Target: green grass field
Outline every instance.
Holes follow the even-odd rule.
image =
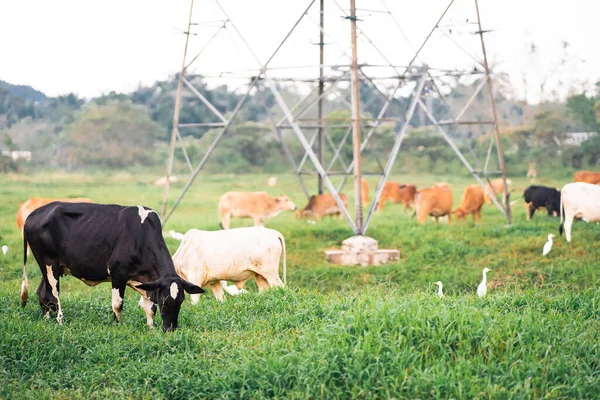
[[[218,303],[208,290],[196,307],[185,301],[176,333],[164,334],[160,328],[147,330],[143,311],[137,307],[138,295],[127,288],[121,324],[113,323],[109,284],[89,288],[71,276],[61,279],[61,301],[65,315],[64,326],[42,317],[35,292],[41,275],[35,261],[29,260],[30,302],[24,309],[19,304],[23,246],[14,218],[20,203],[30,197],[89,197],[98,202],[148,206],[159,210],[164,188],[151,185],[156,176],[117,175],[6,175],[1,178],[0,242],[9,246],[9,253],[0,260],[0,398],[141,398],[146,399],[237,398],[598,398],[600,391],[600,225],[576,222],[571,245],[558,236],[548,257],[540,255],[548,233],[558,233],[558,220],[540,212],[527,223],[521,199],[513,208],[515,224],[506,228],[504,217],[492,206],[484,206],[483,223],[475,224],[471,219],[450,225],[418,224],[398,205],[390,205],[371,222],[368,235],[379,240],[380,248],[398,248],[402,255],[398,263],[369,268],[328,265],[323,250],[338,245],[352,234],[344,220],[327,219],[311,225],[287,212],[267,221],[267,226],[279,230],[286,237],[288,253],[288,287],[257,294],[254,282],[247,283],[250,293]],[[266,190],[272,194],[286,193],[301,207],[307,202],[294,176],[280,176],[277,187],[267,188],[267,176],[200,176],[166,225],[165,230],[218,229],[217,198],[226,190]],[[435,176],[391,178],[423,187],[442,180],[451,184],[457,206],[464,187],[473,181],[466,177]],[[475,293],[483,267],[490,267],[488,296],[480,300]],[[513,177],[513,200],[517,200],[528,183]],[[445,299],[435,296],[437,279],[444,282]],[[183,182],[172,186],[171,202],[181,193]],[[540,180],[540,184],[562,187],[567,181]],[[233,227],[251,225],[251,220],[233,220]],[[179,242],[169,238],[166,243],[174,254]],[[376,181],[369,180],[372,196]]]

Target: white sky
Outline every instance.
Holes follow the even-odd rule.
[[[21,0],[0,2],[0,79],[16,84],[30,85],[51,96],[73,92],[86,98],[111,91],[130,92],[140,84],[149,85],[158,80],[163,80],[180,69],[190,5],[189,0],[112,0],[96,1],[74,0]],[[525,94],[524,76],[527,82],[527,96],[530,102],[540,101],[539,82],[546,81],[546,97],[554,89],[562,97],[570,90],[592,87],[600,77],[600,53],[595,33],[600,7],[599,0],[479,0],[483,28],[496,30],[485,35],[489,60],[499,70],[507,72],[520,98]],[[393,64],[406,65],[450,0],[357,0],[357,8],[376,10],[389,8],[411,43],[405,40],[389,14],[359,10],[359,26]],[[310,2],[306,0],[220,0],[223,7],[263,64]],[[191,71],[206,74],[255,68],[257,64],[229,24],[229,29],[221,31],[192,66]],[[318,47],[310,43],[318,41],[318,0],[272,63],[272,67],[318,64]],[[349,24],[337,4],[348,11],[349,0],[326,0],[326,64],[335,64],[344,50],[349,54]],[[477,57],[482,58],[478,36],[465,33],[476,29],[471,25],[458,25],[466,20],[476,21],[474,0],[456,0],[448,14],[440,24],[446,32],[452,28],[451,38]],[[434,68],[473,68],[474,62],[437,30],[422,53],[422,60]],[[224,16],[213,0],[196,0],[192,20],[196,22],[222,20]],[[192,58],[218,29],[218,23],[194,26],[188,55]],[[360,63],[387,64],[365,38],[359,40]],[[296,77],[315,77],[319,71],[314,68],[273,71],[273,75]],[[561,65],[562,41],[568,41],[568,61]],[[246,79],[214,79],[211,84],[225,83],[233,85]],[[527,43],[534,42],[539,48],[535,55],[529,54]],[[391,75],[390,68],[377,70],[383,75]]]

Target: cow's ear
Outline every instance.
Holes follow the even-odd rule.
[[[188,294],[200,294],[205,292],[202,288],[187,281],[183,279],[181,283],[183,288]]]
[[[157,289],[159,285],[159,280],[155,280],[157,281],[153,281],[141,284],[136,286],[136,288],[147,291],[153,291]]]

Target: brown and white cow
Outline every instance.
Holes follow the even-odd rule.
[[[67,202],[72,203],[93,203],[93,201],[87,198],[68,198],[64,199],[56,198],[39,198],[33,197],[22,203],[16,215],[16,222],[17,226],[23,235],[23,229],[25,221],[31,212],[40,207],[55,201]]]
[[[574,175],[574,182],[584,182],[586,183],[600,185],[600,172],[595,172],[583,170],[579,171],[577,171]]]
[[[571,242],[571,231],[574,218],[580,218],[587,222],[600,222],[600,186],[583,182],[568,183],[562,188],[560,201],[561,205],[561,221],[558,232],[562,235],[564,226],[567,242]]]
[[[320,219],[327,215],[332,215],[341,217],[341,211],[336,202],[335,199],[331,193],[324,194],[316,195],[311,196],[307,204],[303,209],[296,211],[296,218],[303,218],[312,217],[316,219]],[[343,193],[339,193],[340,198],[345,207],[348,207],[348,201],[347,196]]]
[[[286,272],[286,259],[285,240],[281,232],[263,227],[245,227],[227,230],[215,231],[205,231],[192,229],[187,232],[173,258],[175,268],[180,277],[200,287],[210,286],[216,298],[220,301],[224,300],[223,286],[221,281],[232,280],[237,288],[241,289],[247,280],[254,277],[260,292],[274,286],[284,287]],[[283,283],[279,276],[279,263],[283,251]],[[192,295],[191,300],[194,305],[199,299],[199,295]]]
[[[492,180],[486,184],[487,191],[484,192],[484,198],[486,204],[490,204],[493,202],[487,192],[488,191],[493,194],[495,190],[496,195],[500,195],[503,203],[504,201],[504,182],[502,178],[498,178]],[[509,188],[512,183],[511,179],[506,179],[507,185]],[[490,187],[490,182],[491,182],[491,186]]]
[[[415,195],[417,190],[415,185],[411,184],[407,185],[389,181],[384,183],[384,187],[380,196],[377,208],[377,211],[382,211],[385,205],[388,201],[394,203],[404,203],[404,209],[414,208],[415,204]]]
[[[464,219],[467,215],[472,214],[474,220],[476,221],[481,219],[481,211],[484,201],[484,190],[479,184],[474,184],[468,186],[463,193],[460,206],[451,212],[459,219]]]
[[[272,197],[266,192],[237,192],[231,191],[224,194],[219,198],[218,205],[218,209],[221,216],[221,227],[224,229],[230,229],[230,217],[253,218],[255,226],[263,226],[266,219],[276,216],[283,211],[296,209],[296,205],[291,201],[289,197],[282,195],[278,197]]]
[[[434,187],[421,189],[415,194],[415,205],[417,221],[420,223],[424,223],[429,215],[433,217],[436,224],[438,223],[440,217],[447,216],[448,218],[448,223],[451,223],[451,214],[453,203],[453,195],[449,186],[445,185],[444,186],[436,185]]]

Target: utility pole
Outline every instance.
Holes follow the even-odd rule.
[[[361,153],[360,149],[361,145],[360,122],[360,106],[359,87],[358,72],[357,53],[356,16],[355,0],[350,0],[350,13],[351,31],[352,63],[351,73],[352,93],[352,111],[353,133],[352,137],[354,166],[354,185],[355,207],[355,223],[358,229],[358,233],[362,235],[364,233],[363,228],[362,190],[361,179]]]
[[[181,70],[179,77],[176,95],[172,129],[169,150],[169,154],[167,166],[165,187],[161,210],[161,219],[164,219],[166,212],[166,206],[168,198],[169,188],[170,183],[169,179],[171,175],[174,159],[175,144],[177,136],[181,102],[181,96],[183,84],[183,80],[185,71],[186,57],[190,33],[193,8],[194,0],[191,0],[189,17],[185,44]]]
[[[319,66],[319,79],[318,94],[319,98],[317,111],[318,127],[318,148],[317,155],[319,162],[323,165],[324,154],[323,119],[323,99],[322,95],[324,90],[324,83],[323,79],[324,71],[323,64],[324,66],[324,0],[320,0],[320,36],[319,45],[320,49]],[[318,179],[318,194],[323,194],[323,179],[319,174]]]
[[[475,4],[477,16],[478,28],[484,60],[484,65],[490,97],[494,122],[494,132],[497,149],[499,165],[502,175],[504,190],[504,204],[507,220],[509,225],[512,224],[512,217],[509,199],[509,195],[506,175],[506,171],[500,137],[498,119],[496,105],[494,97],[493,86],[490,74],[486,51],[483,35],[478,4],[478,0],[475,0]]]

